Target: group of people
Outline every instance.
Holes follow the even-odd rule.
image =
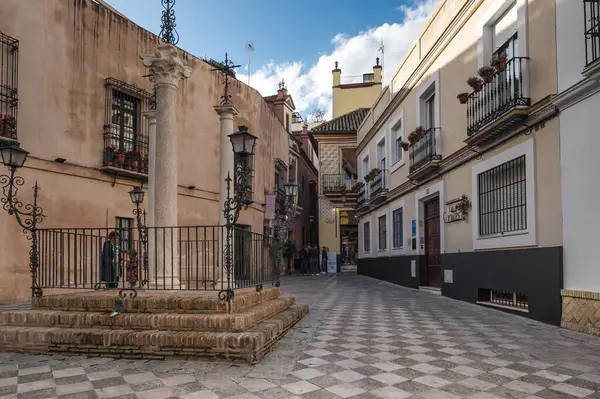
[[[118,232],[112,230],[103,246],[101,258],[100,281],[107,283],[108,288],[117,288],[119,284],[119,280],[125,277],[125,281],[132,287],[138,282],[138,272],[139,262],[136,250],[122,251],[120,243],[120,236]],[[125,263],[125,276],[123,276],[123,263]]]
[[[318,246],[314,246],[310,243],[303,248],[299,252],[301,264],[301,275],[311,275],[313,276],[327,273],[328,252],[328,248],[322,247],[320,251]],[[321,253],[321,260],[320,258]]]

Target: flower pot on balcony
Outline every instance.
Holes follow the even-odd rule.
[[[494,67],[490,66],[482,66],[478,71],[478,75],[483,79],[484,83],[488,83],[492,82],[495,72],[496,71]]]
[[[482,78],[477,76],[472,76],[474,77],[470,77],[467,81],[467,84],[474,90],[472,91],[478,92],[482,90],[483,86],[483,80]]]
[[[107,146],[104,151],[104,161],[106,166],[113,166],[115,162],[115,150],[112,146]]]
[[[425,129],[422,127],[424,126],[417,126],[416,130],[415,128],[415,133],[417,137],[419,140],[424,138],[425,134]]]
[[[115,166],[123,168],[124,166],[125,168],[125,154],[121,152],[120,152],[116,154],[116,164]]]
[[[13,138],[16,134],[16,120],[13,116],[9,115],[0,115],[0,135],[4,137]]]
[[[419,140],[419,138],[416,133],[415,131],[414,131],[410,133],[407,138],[408,139],[410,144],[412,145],[416,144]]]
[[[470,93],[461,93],[457,95],[458,101],[459,99],[460,104],[465,104],[468,102],[469,94]]]
[[[498,71],[504,71],[506,68],[506,61],[507,61],[505,53],[502,53],[494,55],[491,61],[491,66],[495,68]]]
[[[130,169],[133,171],[137,172],[139,167],[139,161],[135,160],[132,160],[130,163]]]
[[[409,147],[409,143],[404,141],[403,140],[400,144],[400,145],[403,149],[404,151],[408,151]]]

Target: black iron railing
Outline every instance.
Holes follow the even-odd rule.
[[[357,181],[356,176],[349,177],[345,174],[322,174],[322,188],[323,192],[341,191],[344,186],[347,191],[350,191]]]
[[[479,289],[479,301],[502,306],[528,310],[528,295],[525,293],[511,292],[498,290],[488,289]]]
[[[44,289],[96,289],[141,290],[212,290],[219,291],[227,289],[227,278],[224,273],[222,257],[225,244],[225,226],[186,226],[180,227],[149,228],[142,230],[136,228],[124,229],[91,228],[38,229],[39,265],[38,278],[40,287]],[[276,262],[279,244],[274,238],[236,228],[233,234],[233,254],[232,285],[234,289],[252,287],[279,281],[279,268]],[[140,240],[140,232],[147,234],[146,240]],[[115,232],[119,234],[112,241],[108,238]]]
[[[528,57],[515,57],[505,62],[502,69],[495,72],[492,79],[489,83],[484,83],[481,91],[476,91],[470,94],[467,105],[467,134],[470,136],[478,131],[483,127],[512,109],[516,107],[530,105],[530,98],[525,96],[523,76],[528,65]]]
[[[370,183],[370,188],[371,196],[374,197],[380,194],[388,191],[388,185],[387,170],[379,170],[379,171]]]
[[[426,130],[422,138],[417,142],[412,145],[409,149],[409,172],[413,172],[433,161],[437,161],[441,160],[441,155],[438,151],[437,146],[437,137],[441,130],[440,128],[431,128]]]
[[[19,41],[13,38],[0,32],[0,138],[17,140],[17,122],[18,100],[18,59]]]
[[[105,82],[106,94],[106,110],[104,130],[104,147],[103,166],[126,170],[136,173],[148,174],[148,154],[149,142],[148,123],[142,113],[150,109],[153,98],[153,94],[134,86],[113,78],[107,78]]]
[[[584,10],[585,38],[585,44],[586,66],[591,64],[600,58],[600,0],[583,0]]]
[[[359,207],[366,203],[367,199],[367,191],[366,186],[362,186],[358,189],[357,202],[357,206]]]

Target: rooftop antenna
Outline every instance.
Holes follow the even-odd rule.
[[[249,41],[247,44],[246,49],[248,53],[248,86],[250,86],[250,82],[251,72],[250,68],[251,64],[251,55],[252,53],[255,49],[253,41]]]

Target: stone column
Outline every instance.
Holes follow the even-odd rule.
[[[239,114],[239,110],[232,104],[226,104],[213,107],[220,117],[220,157],[219,180],[219,202],[220,206],[219,221],[219,226],[225,226],[225,219],[223,211],[224,206],[227,196],[227,184],[225,180],[229,174],[232,180],[234,177],[234,155],[232,145],[228,136],[234,132],[233,117]],[[220,282],[226,282],[225,272],[221,264],[221,276],[210,276]],[[223,252],[226,242],[221,243],[221,252],[218,259],[223,260]],[[231,195],[233,195],[233,181],[231,182]],[[232,265],[231,275],[233,280],[233,263]],[[221,237],[225,238],[225,231]]]
[[[156,152],[156,110],[150,110],[143,113],[148,122],[149,141],[148,158],[148,193],[147,197],[148,205],[148,211],[146,223],[146,227],[155,227],[154,217],[155,207],[155,168],[156,160],[155,156]],[[154,229],[148,229],[147,245],[148,253],[148,276],[144,276],[149,281],[153,281],[153,278],[156,274],[156,263],[155,250]]]
[[[191,70],[180,56],[176,47],[167,43],[160,43],[156,52],[142,56],[143,64],[149,68],[154,77],[154,82],[156,90],[156,121],[155,150],[150,154],[154,158],[154,212],[153,221],[155,227],[166,228],[157,230],[156,239],[156,250],[150,256],[156,256],[156,263],[157,277],[151,275],[150,287],[167,288],[179,288],[180,284],[178,276],[179,265],[177,223],[178,216],[177,197],[178,193],[177,120],[178,97],[180,80],[188,78],[191,74]]]

